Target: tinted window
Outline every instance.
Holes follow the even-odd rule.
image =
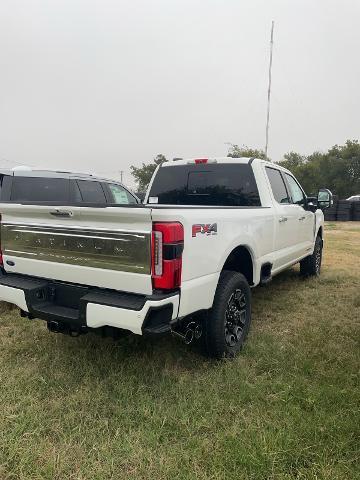
[[[110,203],[119,204],[119,205],[136,204],[137,202],[135,198],[124,188],[120,185],[116,184],[106,184],[109,189],[111,198]]]
[[[20,202],[62,202],[67,203],[69,199],[69,180],[60,178],[32,177],[20,177],[14,176],[13,181],[11,195],[11,201]]]
[[[70,202],[73,203],[81,203],[82,201],[82,199],[79,187],[76,181],[74,180],[70,180]]]
[[[79,187],[83,202],[88,203],[94,203],[105,204],[106,202],[105,196],[102,188],[100,183],[96,181],[92,181],[78,180],[77,182]]]
[[[301,205],[305,205],[305,198],[302,190],[297,182],[291,175],[285,173],[285,177],[288,184],[293,203]]]
[[[149,196],[149,202],[161,204],[232,206],[261,206],[258,190],[252,169],[248,164],[235,164],[180,165],[160,168],[154,180]]]
[[[288,204],[290,202],[283,178],[279,170],[268,167],[266,167],[266,171],[271,185],[272,190],[275,200],[279,203],[283,203]]]
[[[2,197],[1,193],[2,191],[2,187],[4,176],[5,175],[0,175],[0,198]]]
[[[1,201],[9,201],[11,200],[11,196],[12,178],[14,177],[6,175],[2,177],[1,192]]]

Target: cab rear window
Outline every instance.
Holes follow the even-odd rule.
[[[160,168],[153,182],[149,196],[149,202],[160,204],[179,205],[237,206],[261,206],[259,194],[251,166],[247,164],[225,164],[186,165],[178,165]]]

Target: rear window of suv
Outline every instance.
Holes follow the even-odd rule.
[[[160,168],[156,175],[149,194],[149,203],[176,205],[197,205],[220,206],[261,206],[258,189],[251,166],[247,164],[227,163],[220,164],[180,165]]]
[[[18,202],[64,202],[64,203],[69,201],[69,180],[61,178],[33,177],[14,176],[13,179],[11,194],[11,201]]]

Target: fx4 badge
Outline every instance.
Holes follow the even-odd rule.
[[[216,235],[217,233],[217,223],[212,223],[214,224],[196,224],[192,225],[192,237],[196,237],[198,233],[202,234],[209,235]]]

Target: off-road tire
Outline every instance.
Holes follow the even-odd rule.
[[[300,261],[300,274],[305,277],[312,276],[319,276],[321,271],[322,255],[322,238],[318,235],[316,239],[313,254],[307,257]]]
[[[208,312],[204,327],[206,353],[210,357],[219,359],[224,358],[233,358],[241,349],[250,327],[251,319],[251,293],[249,285],[245,277],[240,273],[232,271],[223,271],[220,276],[219,282],[216,291],[213,306]],[[235,322],[229,322],[229,315],[238,320],[238,324]],[[233,308],[234,303],[238,304],[239,308]],[[233,339],[235,341],[234,345],[231,345]],[[230,334],[228,326],[231,325]],[[231,333],[236,330],[236,334]]]

